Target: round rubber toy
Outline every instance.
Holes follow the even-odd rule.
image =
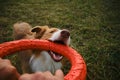
[[[22,39],[24,40],[20,40],[8,42],[0,44],[0,57],[6,56],[6,55],[15,53],[15,52],[28,49],[35,49],[50,50],[55,52],[64,56],[70,60],[71,64],[72,65],[70,70],[68,74],[66,76],[65,74],[64,80],[85,80],[86,76],[86,65],[82,57],[78,52],[71,48],[71,47],[55,43],[45,40],[30,40],[30,39],[28,40],[24,39],[26,40]]]

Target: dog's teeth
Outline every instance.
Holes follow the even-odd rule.
[[[63,57],[63,56],[58,54],[51,51],[50,52],[52,56],[55,61],[60,61]]]
[[[53,54],[54,58],[58,59],[58,60],[62,59],[63,56],[59,56],[57,55],[56,57],[56,54]]]
[[[62,56],[61,56],[60,59],[64,57]]]
[[[51,50],[51,54],[56,55],[52,52]]]

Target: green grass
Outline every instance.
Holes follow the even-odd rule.
[[[87,66],[87,80],[118,80],[120,76],[120,61],[119,63],[120,57],[120,32],[120,15],[119,17],[120,11],[120,1],[118,0],[67,0],[0,0],[0,43],[13,40],[12,35],[12,26],[15,22],[20,21],[24,21],[29,23],[34,26],[39,25],[49,25],[55,27],[62,28],[66,28],[70,30],[71,32],[71,39],[72,39],[71,43],[71,47],[73,47],[82,55],[86,62]],[[13,60],[16,60],[16,56],[14,56],[9,59]],[[68,71],[69,66],[64,69]],[[16,64],[14,61],[12,63]],[[70,65],[65,65],[68,66]]]

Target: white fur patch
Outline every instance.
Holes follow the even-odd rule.
[[[51,37],[51,38],[48,39],[52,41],[59,40],[57,41],[61,40],[61,31],[63,30],[59,30],[54,33],[53,34]],[[69,45],[70,43],[70,36],[68,39],[64,41],[66,45]]]
[[[40,56],[36,57],[34,56],[36,55],[32,55],[31,59],[30,57],[30,62],[29,63],[33,72],[42,71],[42,72],[47,71],[49,71],[53,73],[54,75],[54,73],[57,69],[61,69],[62,65],[61,62],[55,62],[51,57],[47,51],[42,51],[41,53],[40,51]]]

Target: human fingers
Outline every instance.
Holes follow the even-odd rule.
[[[2,60],[1,56],[0,59],[1,60]]]
[[[17,80],[18,79],[20,75],[17,71],[15,67],[11,65],[7,65],[3,67],[4,68],[0,70],[0,80]]]
[[[4,59],[0,58],[0,64],[4,64],[11,65],[11,64],[10,60],[6,59]]]
[[[7,67],[6,70],[8,72],[6,72],[8,75],[8,80],[19,80],[17,79],[21,76],[20,75],[17,71],[17,69],[13,66],[11,65]]]
[[[59,78],[57,79],[64,80],[64,75],[62,71],[63,70],[58,70],[55,72],[55,76]]]
[[[32,78],[32,74],[24,74],[20,76],[19,80],[35,80]]]
[[[35,72],[37,73],[29,74],[24,74],[20,76],[19,80],[47,80],[45,75],[41,72]]]
[[[45,75],[49,77],[53,76],[51,72],[49,71],[47,71],[43,73]]]

